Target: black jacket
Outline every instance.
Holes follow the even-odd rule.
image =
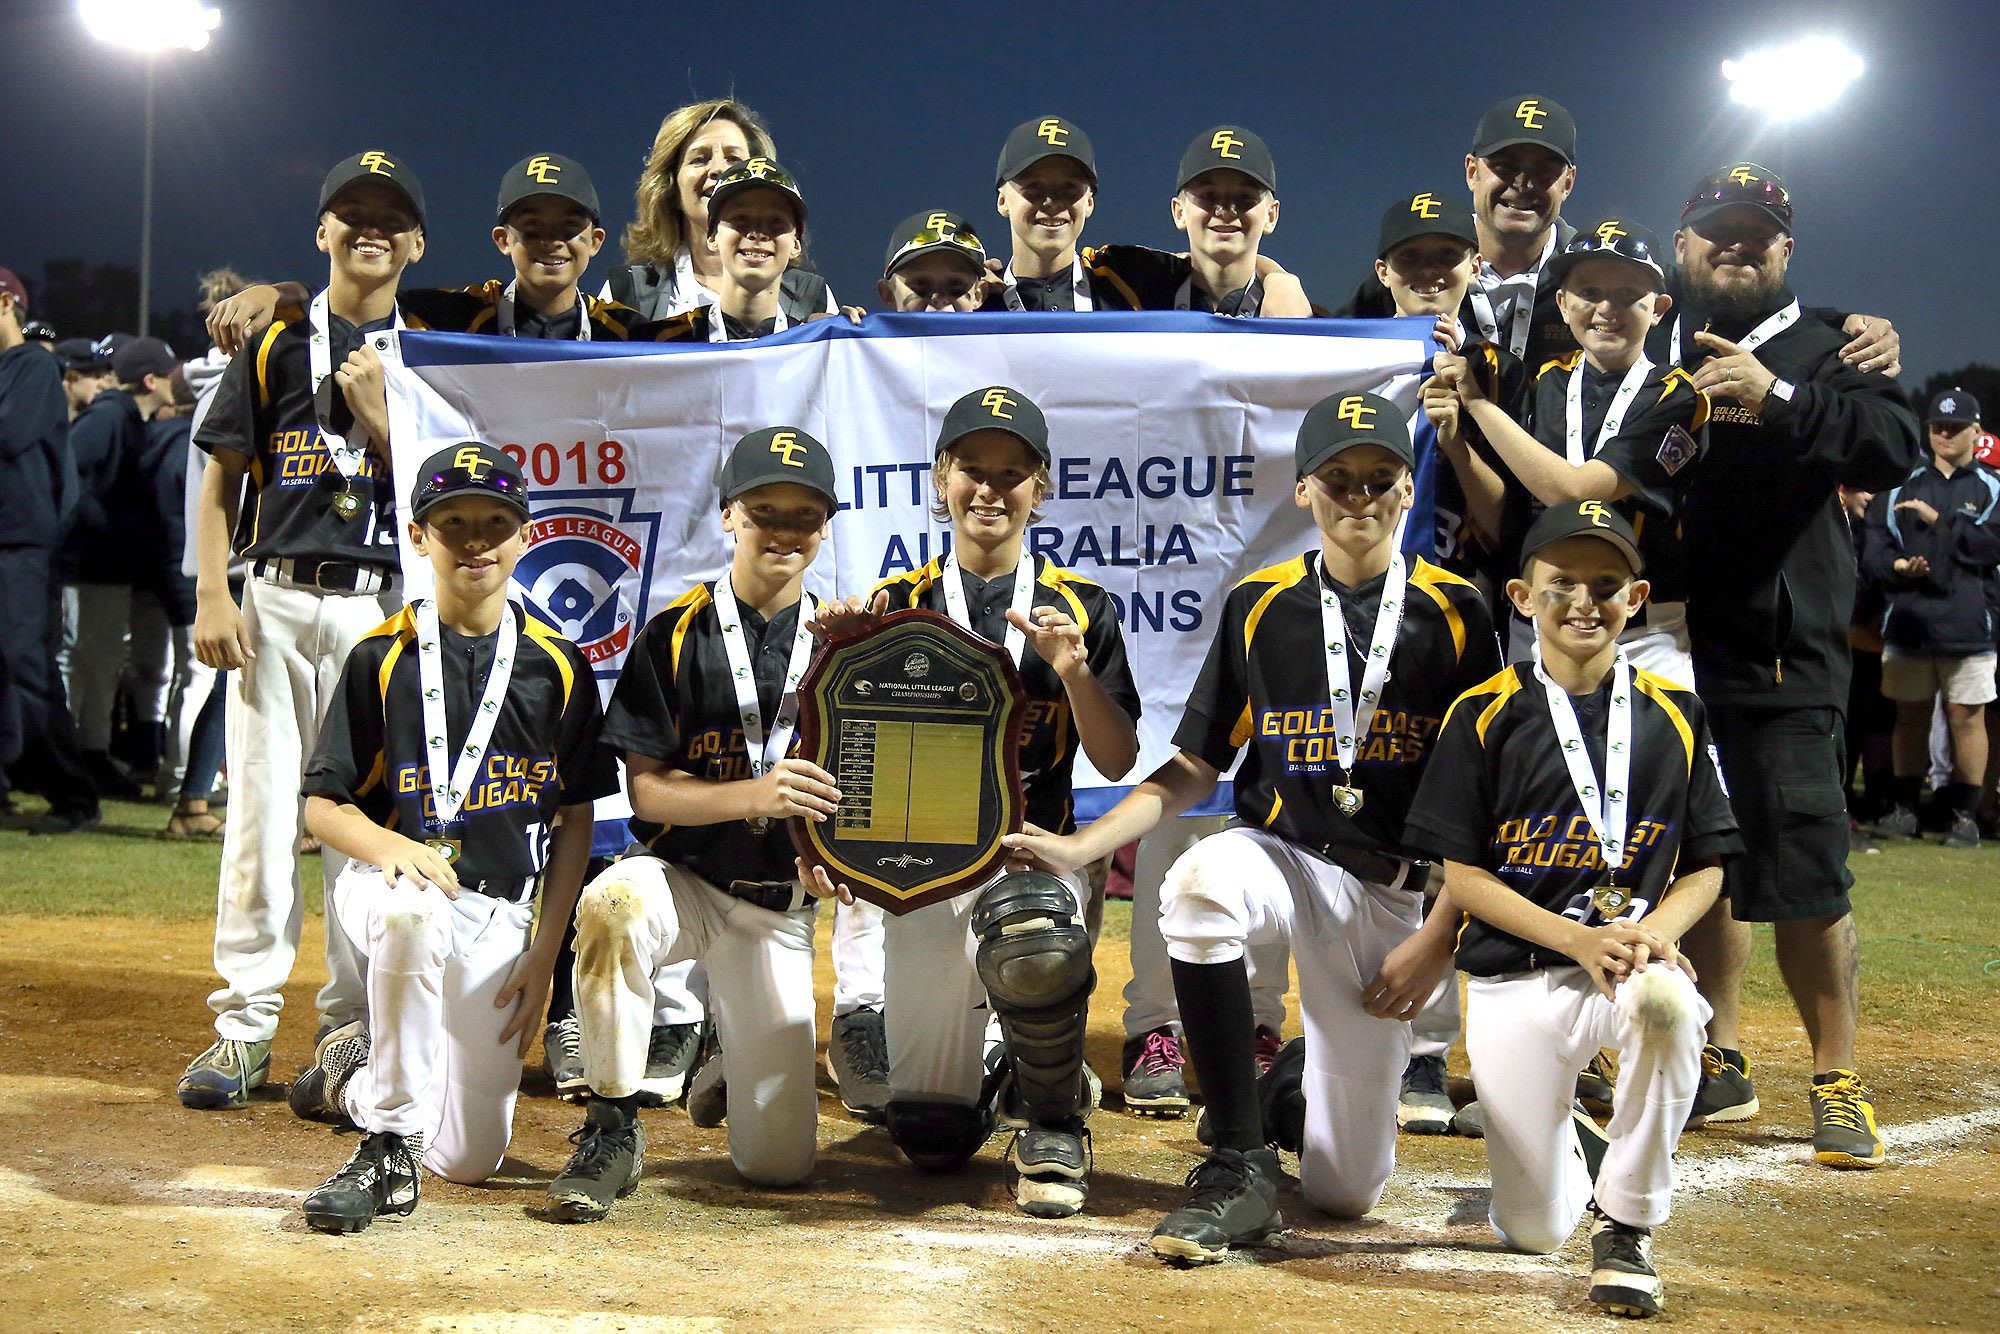
[[[78,489],[75,468],[68,447],[69,417],[60,364],[46,348],[25,342],[0,354],[0,547],[55,547],[60,541]]]
[[[1919,425],[1902,390],[1887,376],[1853,370],[1838,359],[1847,336],[1810,316],[1796,322],[1754,349],[1759,361],[1795,389],[1789,402],[1773,391],[1757,411],[1714,395],[1707,455],[1692,476],[1683,527],[1689,591],[1689,617],[1697,686],[1709,702],[1774,708],[1845,707],[1851,666],[1846,634],[1856,589],[1856,560],[1837,487],[1883,490],[1907,475],[1919,454]],[[1690,371],[1708,357],[1697,344],[1682,360]],[[1739,341],[1749,330],[1712,324],[1724,336]],[[1697,311],[1686,327],[1705,327]],[[1652,354],[1663,365],[1667,353],[1660,346]]]
[[[71,423],[69,440],[80,482],[76,522],[59,549],[57,568],[63,582],[132,584],[136,575],[124,545],[127,524],[133,515],[151,509],[150,497],[139,494],[136,467],[145,450],[144,420],[132,395],[114,387],[99,394]]]
[[[127,544],[135,586],[152,591],[167,609],[171,625],[192,625],[194,614],[195,580],[180,573],[185,541],[185,510],[192,416],[155,417],[144,424],[145,449],[136,469],[146,504],[132,513]]]
[[[1861,559],[1862,576],[1880,584],[1888,600],[1880,631],[1887,646],[1947,656],[1964,656],[1994,651],[1995,642],[1990,590],[2000,558],[2000,473],[1974,462],[1945,477],[1929,459],[1899,485],[1874,497],[1865,515]],[[1902,557],[1924,557],[1929,567],[1925,575],[1896,575],[1893,563]],[[1933,524],[1897,504],[1911,500],[1925,501],[1938,513]]]

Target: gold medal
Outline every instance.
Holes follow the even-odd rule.
[[[1631,901],[1632,896],[1629,890],[1607,882],[1594,888],[1591,893],[1593,903],[1600,914],[1608,919],[1617,917]]]
[[[345,521],[351,521],[360,515],[365,507],[363,495],[359,487],[350,481],[345,481],[334,493],[331,500],[331,507],[335,516]]]
[[[447,865],[455,865],[461,855],[462,849],[461,840],[438,837],[425,840],[425,845],[437,853]]]
[[[1358,788],[1347,785],[1335,784],[1330,789],[1332,801],[1336,809],[1341,815],[1351,818],[1360,810],[1364,802],[1364,795]]]

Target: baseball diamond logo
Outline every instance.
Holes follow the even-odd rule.
[[[527,548],[514,575],[530,611],[575,643],[599,675],[614,676],[631,644],[634,629],[650,615],[651,553],[658,541],[660,514],[633,511],[633,488],[604,488],[583,492],[541,492],[536,495]]]

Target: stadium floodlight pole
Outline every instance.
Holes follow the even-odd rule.
[[[137,332],[142,335],[149,333],[156,69],[160,54],[177,50],[198,51],[206,47],[221,18],[220,10],[196,0],[79,0],[79,15],[87,31],[99,41],[143,54],[146,59],[144,147],[142,177],[142,224]]]
[[[1862,73],[1865,67],[1859,56],[1835,37],[1812,36],[1782,45],[1753,51],[1721,64],[1722,77],[1729,83],[1731,100],[1760,111],[1772,121],[1792,120],[1829,107]]]

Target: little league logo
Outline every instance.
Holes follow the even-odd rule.
[[[514,574],[531,612],[575,643],[600,674],[614,674],[628,649],[636,626],[644,623],[650,601],[651,565],[649,555],[657,540],[660,514],[633,512],[631,488],[602,488],[585,493],[547,494],[548,504],[535,504],[527,548]]]

